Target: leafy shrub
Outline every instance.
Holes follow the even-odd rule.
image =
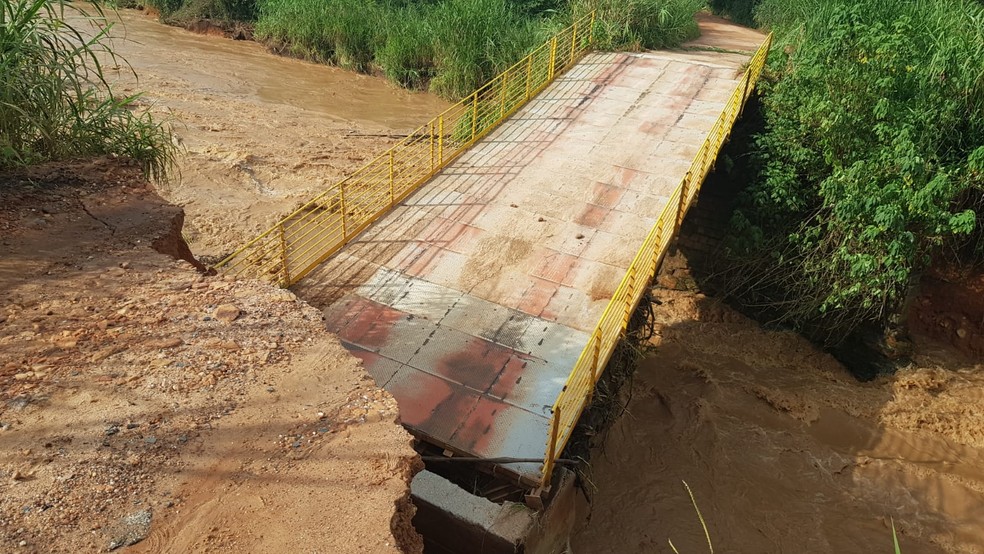
[[[749,187],[733,220],[736,239],[732,246],[744,302],[771,312],[778,321],[791,324],[828,343],[836,344],[857,326],[869,322],[892,324],[905,310],[912,284],[933,256],[971,235],[979,224],[984,181],[984,7],[974,2],[881,0],[795,1],[764,0],[761,13],[773,19],[782,33],[785,48],[774,48],[770,66],[773,82],[764,84],[765,131],[756,139],[761,176]]]
[[[147,114],[132,112],[130,106],[137,96],[118,98],[112,94],[103,77],[99,56],[113,55],[105,44],[111,24],[90,33],[77,29],[67,15],[86,15],[81,9],[58,0],[9,0],[0,5],[0,169],[52,160],[111,154],[130,158],[141,163],[146,173],[159,180],[166,180],[172,165],[174,150],[169,132]],[[101,8],[93,6],[95,19],[101,19]]]

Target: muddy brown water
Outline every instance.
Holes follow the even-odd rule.
[[[656,346],[638,367],[627,409],[592,455],[590,516],[572,539],[572,553],[672,552],[669,540],[683,553],[709,552],[705,537],[683,482],[688,482],[705,521],[716,552],[780,553],[893,553],[891,522],[895,523],[903,553],[984,553],[984,372],[979,360],[959,356],[932,343],[922,344],[913,366],[867,383],[859,383],[835,360],[792,332],[769,331],[698,293],[662,290],[658,294]]]
[[[276,55],[257,43],[201,34],[163,25],[144,12],[125,10],[110,17],[115,21],[109,45],[120,57],[105,60],[107,78],[118,95],[142,94],[132,105],[138,110],[145,110],[172,129],[180,149],[176,167],[181,178],[157,185],[165,200],[183,207],[186,215],[184,233],[194,252],[214,263],[262,232],[314,196],[331,187],[394,144],[397,140],[443,111],[450,104],[434,95],[400,89],[381,78]],[[93,33],[97,27],[76,19],[79,24]]]
[[[434,95],[409,92],[398,88],[381,78],[299,60],[273,55],[262,45],[251,41],[237,41],[215,36],[198,34],[162,24],[142,12],[122,9],[112,34],[114,50],[139,73],[148,72],[171,75],[192,85],[197,92],[223,97],[252,98],[255,102],[287,105],[313,112],[338,121],[371,124],[388,128],[412,128],[436,115],[448,104]]]

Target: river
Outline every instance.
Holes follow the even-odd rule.
[[[669,540],[683,553],[708,553],[707,540],[683,482],[688,482],[706,524],[715,552],[780,553],[891,553],[893,521],[904,553],[984,553],[984,373],[980,361],[920,336],[912,365],[894,374],[861,384],[831,356],[791,331],[767,330],[715,300],[685,286],[656,290],[656,333],[634,378],[625,414],[617,420],[592,454],[590,519],[584,522],[572,541],[572,553],[672,552]],[[675,256],[664,263],[662,284],[673,283],[664,276],[687,271],[685,260]]]
[[[179,160],[180,179],[157,188],[168,201],[183,206],[186,212],[185,236],[196,253],[213,259],[227,253],[274,223],[277,219],[386,149],[401,134],[406,134],[444,110],[449,104],[433,94],[405,91],[381,78],[275,55],[258,43],[200,34],[162,24],[144,12],[122,9],[116,17],[109,43],[119,58],[108,63],[107,77],[117,94],[144,93],[134,104],[170,124],[182,149]]]

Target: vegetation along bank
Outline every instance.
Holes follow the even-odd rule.
[[[723,289],[740,305],[772,322],[794,328],[826,346],[838,347],[861,331],[873,330],[885,351],[904,355],[906,323],[923,274],[942,265],[969,274],[984,260],[984,236],[981,225],[984,212],[984,4],[976,1],[831,0],[715,0],[712,7],[741,21],[757,23],[776,32],[776,42],[761,88],[762,123],[741,164],[747,184],[732,218],[727,260],[718,270]]]
[[[162,21],[191,27],[205,20],[227,29],[239,29],[244,25],[252,30],[252,36],[278,52],[370,73],[379,73],[406,88],[428,89],[450,99],[461,98],[523,57],[526,53],[572,21],[575,16],[597,9],[596,36],[599,45],[606,49],[640,49],[676,45],[698,34],[693,15],[704,7],[704,0],[421,0],[135,0],[160,12]]]

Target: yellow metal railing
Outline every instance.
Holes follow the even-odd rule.
[[[689,207],[704,181],[762,71],[772,40],[770,34],[753,56],[745,73],[693,161],[688,172],[669,200],[638,252],[603,314],[588,343],[579,357],[553,407],[543,471],[543,484],[549,484],[555,460],[560,457],[585,407],[589,405],[597,382],[616,346],[623,336],[632,315],[655,272],[670,241],[682,222]]]
[[[408,196],[468,148],[541,91],[558,75],[574,64],[591,47],[594,11],[583,16],[517,63],[465,98],[412,133],[405,139],[354,173],[305,204],[215,266],[226,273],[262,279],[287,287],[297,282],[389,210]]]

